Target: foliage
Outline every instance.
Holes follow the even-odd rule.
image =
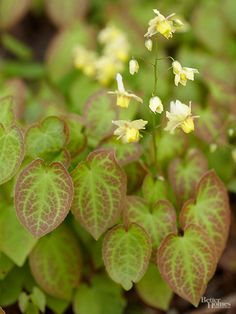
[[[226,0],[223,6],[214,0],[156,1],[133,1],[131,6],[128,1],[69,0],[65,1],[23,0],[16,4],[8,0],[0,0],[0,25],[4,57],[0,63],[0,312],[16,302],[22,313],[30,314],[44,312],[49,308],[55,313],[62,314],[68,309],[76,314],[123,314],[131,310],[129,289],[146,305],[167,312],[174,293],[196,307],[204,294],[226,246],[230,225],[230,212],[228,192],[236,192],[236,123],[235,99],[236,67],[235,22],[236,3],[232,0]],[[46,48],[30,43],[24,32],[18,36],[15,28],[20,24],[23,30],[28,18],[45,21],[46,31],[54,33]],[[39,31],[39,42],[45,43],[43,27]],[[167,15],[174,11],[178,14],[166,17],[159,12]],[[36,54],[43,49],[43,57]],[[151,12],[154,7],[160,11]],[[129,90],[137,90],[137,95]]]

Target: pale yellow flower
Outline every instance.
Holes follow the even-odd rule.
[[[163,109],[163,105],[160,98],[157,96],[152,97],[149,101],[149,107],[152,112],[157,113],[162,113]]]
[[[133,59],[132,58],[129,62],[129,71],[131,75],[135,75],[133,74],[138,73],[139,69],[139,65],[137,60]]]
[[[97,58],[96,54],[94,52],[87,49],[81,46],[77,46],[74,50],[74,64],[76,68],[81,70],[88,76],[94,76],[96,72],[96,68],[95,66]]]
[[[142,99],[134,94],[130,93],[125,90],[122,77],[120,73],[118,73],[116,77],[118,89],[115,91],[111,91],[107,93],[112,94],[118,95],[117,96],[117,106],[123,107],[124,108],[128,108],[131,99],[133,99],[137,101],[142,103],[143,101]]]
[[[199,73],[197,69],[193,68],[183,67],[182,66],[178,61],[174,61],[172,64],[173,70],[174,75],[175,73],[175,84],[177,87],[179,83],[183,85],[184,86],[186,86],[187,80],[194,80],[194,74]]]
[[[177,128],[181,128],[185,133],[189,133],[193,131],[194,131],[194,119],[199,117],[197,116],[192,116],[191,109],[191,102],[188,106],[182,103],[178,100],[174,101],[176,102],[172,101],[170,104],[170,112],[166,111],[166,116],[169,120],[165,129],[166,131],[170,131],[170,133],[174,133],[175,129]]]
[[[150,38],[146,40],[145,43],[145,47],[150,51],[152,51],[153,43],[151,39]]]
[[[103,56],[99,58],[98,58],[95,65],[96,69],[96,77],[100,84],[107,86],[115,77],[117,72],[123,70],[123,64],[116,59],[112,57],[108,56]]]
[[[116,40],[121,36],[123,36],[123,34],[121,30],[115,26],[113,25],[107,25],[105,28],[100,31],[98,35],[98,39],[99,43],[103,44],[104,45],[110,44],[112,42]]]
[[[106,44],[103,51],[104,55],[111,56],[123,62],[125,62],[128,60],[130,48],[130,45],[125,35],[121,35],[114,40]]]
[[[151,37],[158,33],[159,33],[168,39],[172,37],[173,34],[176,30],[176,26],[174,25],[173,16],[175,15],[174,13],[166,17],[159,12],[159,11],[155,9],[153,10],[156,15],[155,18],[154,18],[149,21],[149,25],[147,33],[143,36],[147,37]],[[179,27],[179,23],[178,21],[178,25]]]
[[[145,129],[145,125],[149,122],[141,119],[132,121],[126,120],[128,121],[124,120],[112,121],[112,123],[119,127],[114,131],[114,135],[118,136],[118,139],[121,139],[123,143],[127,143],[138,142],[141,136],[139,131]]]

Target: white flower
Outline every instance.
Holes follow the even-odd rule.
[[[153,43],[151,39],[150,38],[146,40],[145,43],[145,47],[150,51],[152,51]]]
[[[102,44],[109,44],[114,41],[118,38],[123,35],[120,29],[113,25],[107,25],[106,27],[99,32],[98,37],[98,41]]]
[[[145,129],[145,125],[149,122],[141,119],[132,121],[126,120],[128,121],[124,120],[112,121],[112,123],[119,127],[114,131],[114,135],[118,136],[118,139],[121,139],[123,143],[130,143],[139,141],[139,140],[141,136],[139,130],[141,130]]]
[[[119,90],[107,92],[110,94],[114,94],[117,95],[117,106],[123,107],[124,108],[128,108],[129,104],[132,98],[133,99],[142,103],[143,101],[142,99],[134,94],[127,92],[124,87],[122,77],[120,73],[118,73],[116,77],[118,88],[118,89]]]
[[[149,25],[147,33],[143,36],[147,37],[151,37],[156,34],[159,33],[163,35],[164,37],[168,39],[171,38],[176,29],[172,20],[170,19],[176,14],[171,14],[170,16],[166,17],[161,14],[158,10],[155,9],[153,10],[156,15],[157,16],[149,21]]]
[[[156,96],[155,96],[151,98],[149,102],[149,108],[150,108],[152,112],[157,113],[162,113],[163,109],[163,105],[160,98]]]
[[[184,86],[186,86],[187,80],[194,80],[194,74],[199,73],[197,69],[193,68],[183,67],[182,66],[178,61],[174,61],[172,64],[173,70],[174,75],[175,73],[175,84],[177,87],[179,83],[183,85]]]
[[[138,61],[134,59],[131,59],[129,62],[129,71],[131,75],[135,75],[133,74],[138,73],[139,67]]]
[[[172,101],[170,104],[170,112],[166,111],[166,116],[169,120],[165,129],[166,131],[170,131],[170,133],[174,133],[175,129],[177,128],[181,128],[185,133],[189,133],[193,131],[194,129],[194,124],[193,120],[199,116],[192,116],[191,109],[191,102],[188,106],[182,103],[178,100],[174,101],[176,102]]]
[[[104,55],[97,59],[96,64],[95,62],[96,72],[96,79],[103,85],[108,85],[115,77],[117,72],[123,70],[123,64],[118,60],[110,56],[106,56]]]
[[[128,41],[126,36],[122,34],[114,40],[106,44],[103,51],[104,55],[111,56],[123,62],[125,62],[128,60],[130,48],[130,45]]]

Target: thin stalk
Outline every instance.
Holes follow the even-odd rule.
[[[156,118],[154,113],[153,116],[153,123],[152,138],[154,154],[154,164],[156,168],[157,166],[157,153],[156,136]],[[155,42],[155,55],[154,72],[154,85],[153,96],[157,95],[157,65],[158,61],[157,54],[157,42]]]

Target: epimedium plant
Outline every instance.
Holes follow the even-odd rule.
[[[17,296],[21,312],[26,313],[45,311],[45,304],[57,313],[62,313],[72,301],[74,313],[115,313],[122,313],[126,303],[121,288],[129,290],[135,285],[137,292],[146,303],[156,308],[167,309],[174,292],[197,307],[208,283],[214,274],[220,257],[226,245],[230,222],[229,202],[226,189],[214,170],[209,170],[206,157],[198,147],[192,147],[183,158],[175,158],[179,151],[184,151],[195,127],[195,119],[201,121],[201,116],[195,115],[194,107],[178,100],[170,102],[170,111],[166,111],[167,124],[163,129],[163,113],[166,109],[158,95],[158,83],[160,79],[159,62],[171,60],[175,86],[186,85],[188,80],[193,81],[198,69],[185,67],[171,57],[163,58],[158,56],[159,36],[169,39],[184,26],[174,13],[165,18],[158,10],[154,10],[155,17],[151,20],[144,41],[149,54],[146,60],[131,59],[129,65],[130,75],[138,75],[141,62],[146,61],[151,68],[150,78],[153,74],[153,93],[150,97],[149,106],[145,106],[141,97],[125,89],[121,73],[117,73],[116,77],[118,86],[116,91],[101,91],[91,96],[87,102],[82,116],[65,112],[59,116],[51,115],[29,126],[20,126],[15,116],[16,109],[12,97],[1,98],[0,125],[0,181],[2,185],[0,219],[0,274],[4,280],[0,285],[0,291],[4,291],[4,282],[11,280],[14,290],[9,297],[0,296],[0,305],[6,306]],[[82,47],[77,47],[72,53],[76,67],[87,75],[94,76],[106,85],[125,56],[120,51],[116,59],[119,65],[101,77],[97,77],[98,70],[96,56]],[[100,41],[106,45],[102,61],[124,43],[124,39],[114,27],[108,27],[100,36]],[[135,101],[146,109],[152,121],[142,119],[130,120],[130,109]],[[90,299],[96,304],[91,309]],[[23,269],[23,274],[14,265]],[[155,59],[151,63],[149,55]],[[108,276],[103,271],[104,265]],[[106,118],[101,117],[106,112]]]

